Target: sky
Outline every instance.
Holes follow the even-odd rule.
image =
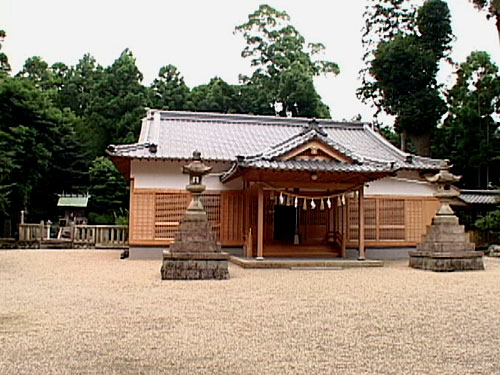
[[[338,76],[317,77],[315,84],[323,100],[330,108],[334,120],[348,120],[361,113],[363,121],[372,121],[374,109],[360,102],[355,93],[360,84],[358,71],[363,67],[362,58],[361,31],[366,0],[268,0],[210,0],[133,0],[0,0],[0,28],[8,33],[1,50],[8,55],[13,73],[18,73],[27,57],[40,56],[50,64],[57,62],[73,65],[86,53],[92,54],[101,65],[109,66],[126,47],[133,52],[138,67],[144,76],[144,84],[149,85],[163,65],[172,64],[178,68],[189,87],[207,83],[217,75],[232,85],[238,83],[238,75],[251,73],[250,60],[242,58],[240,54],[245,45],[241,35],[233,33],[235,26],[246,22],[248,15],[264,2],[279,10],[284,10],[291,16],[291,22],[305,38],[307,42],[321,42],[327,47],[321,58],[336,62],[342,70]],[[494,22],[478,11],[466,0],[447,0],[452,16],[452,26],[455,37],[452,56],[455,61],[462,62],[474,50],[486,50],[495,62],[500,66],[500,45]],[[448,86],[453,83],[452,69],[444,67],[440,73],[440,81]],[[392,118],[382,117],[389,126]]]

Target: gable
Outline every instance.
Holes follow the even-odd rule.
[[[341,162],[348,163],[352,163],[353,160],[329,145],[326,144],[317,140],[315,140],[306,143],[284,154],[280,159],[284,161],[291,160],[321,160]]]

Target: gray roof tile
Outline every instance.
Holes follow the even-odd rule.
[[[458,198],[464,202],[468,204],[480,204],[491,205],[500,204],[500,191],[496,190],[468,190],[462,189]]]
[[[393,163],[396,168],[439,170],[439,160],[414,156],[400,151],[372,129],[368,124],[340,122],[329,120],[317,120],[320,131],[316,131],[309,126],[311,119],[295,118],[285,118],[265,116],[237,115],[150,110],[143,122],[139,142],[131,145],[110,145],[108,152],[111,156],[131,158],[164,159],[190,159],[194,150],[200,151],[204,160],[236,161],[238,155],[250,157],[259,155],[265,159],[272,159],[305,142],[312,137],[316,137],[358,162],[369,162],[382,164]],[[157,145],[156,152],[150,152],[150,144]],[[364,167],[359,166],[355,168],[366,168],[369,164]],[[327,136],[322,136],[323,131]]]

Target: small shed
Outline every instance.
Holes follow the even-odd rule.
[[[451,204],[460,220],[461,224],[463,224],[467,230],[476,229],[475,224],[476,220],[493,210],[500,204],[500,191],[496,190],[460,189],[460,195]]]
[[[59,219],[60,226],[67,226],[73,224],[87,224],[86,210],[90,196],[89,194],[66,194],[64,193],[59,195],[57,206],[64,209],[64,216]]]

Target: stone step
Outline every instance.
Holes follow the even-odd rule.
[[[472,243],[468,243],[462,242],[464,243],[450,242],[423,242],[417,246],[417,250],[420,251],[444,252],[472,251],[476,250],[475,249],[475,245]]]
[[[51,240],[43,240],[40,244],[40,249],[68,249],[72,248],[72,241],[70,240],[57,239],[53,239]]]
[[[220,250],[220,245],[214,241],[174,241],[170,246],[171,252],[212,252]]]
[[[464,232],[460,233],[446,233],[433,231],[429,231],[429,232],[422,236],[422,242],[470,242],[469,234]]]
[[[465,227],[462,225],[428,225],[426,231],[427,233],[433,231],[431,232],[440,233],[453,233],[457,234],[466,232],[465,231]]]

